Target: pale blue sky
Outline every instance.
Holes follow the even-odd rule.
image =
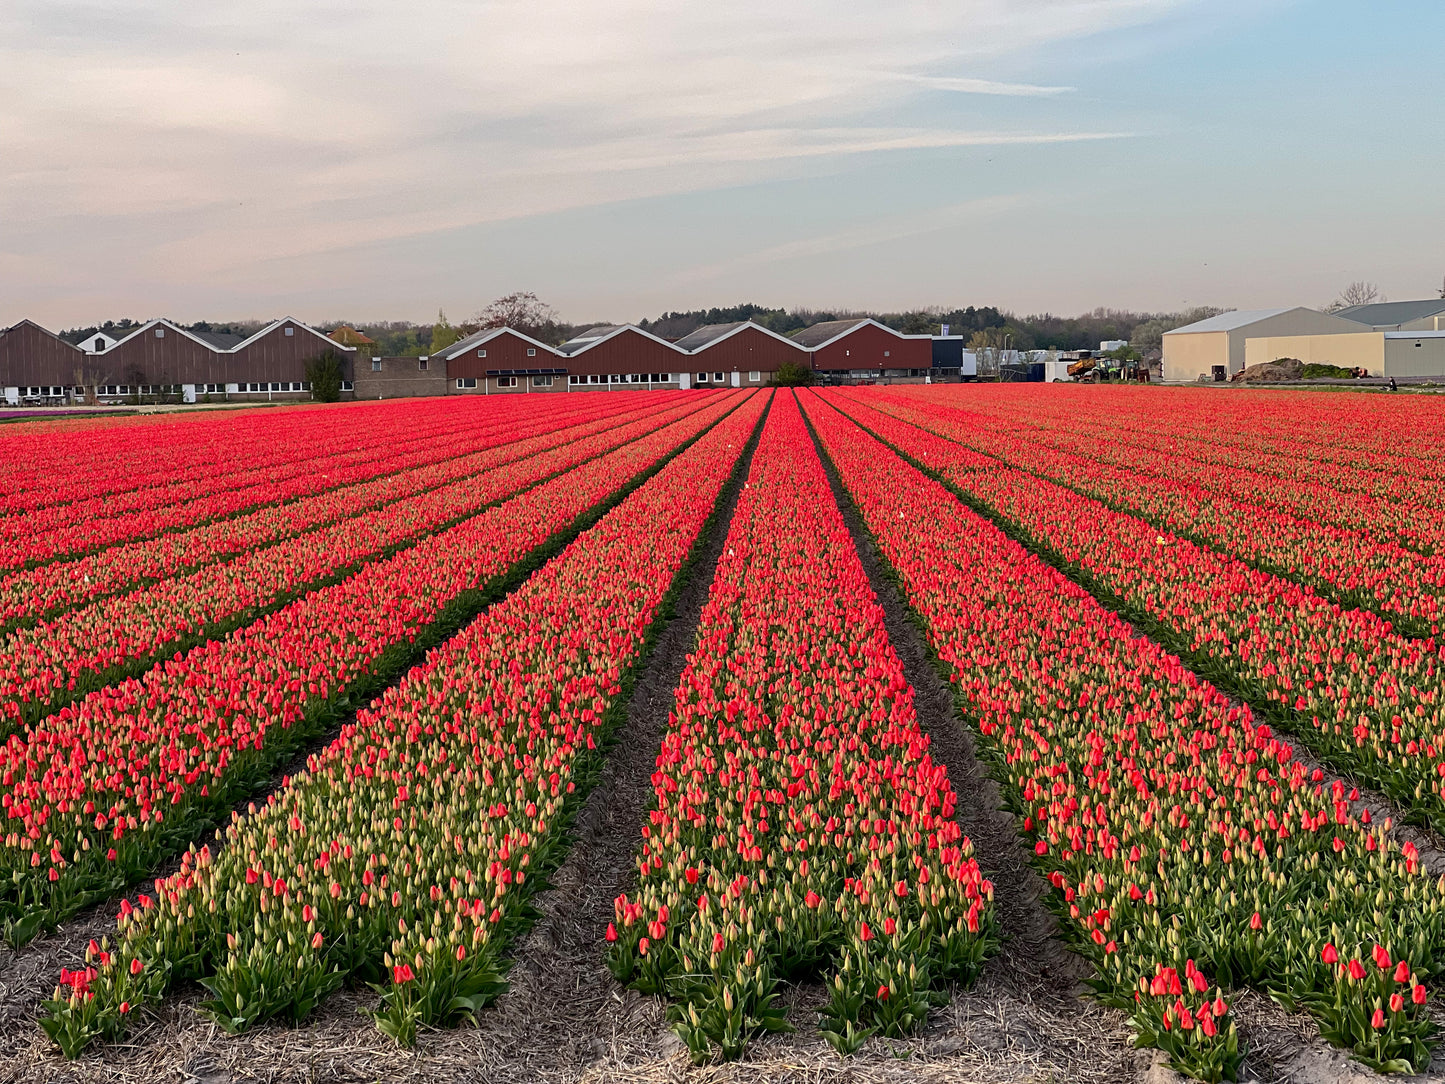
[[[705,304],[888,308],[993,304],[1021,311],[1323,304],[1351,279],[1374,280],[1390,298],[1433,296],[1445,274],[1445,148],[1440,132],[1445,4],[1330,0],[964,0],[888,4],[850,0],[647,3],[640,0],[412,0],[269,0],[221,6],[158,0],[11,0],[0,14],[0,325],[27,315],[59,327],[116,317],[430,319],[441,305],[457,320],[505,291],[533,289],[571,319],[633,319]]]

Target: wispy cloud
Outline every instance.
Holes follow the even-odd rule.
[[[784,176],[804,163],[987,145],[1019,145],[1119,138],[1129,131],[1041,112],[1024,119],[990,114],[988,99],[1034,99],[1042,110],[1072,88],[1010,79],[1029,50],[1160,18],[1185,0],[963,0],[880,5],[872,0],[734,0],[726,3],[657,5],[653,0],[413,0],[263,0],[220,7],[159,0],[12,0],[0,20],[0,293],[34,299],[33,285],[10,270],[36,259],[71,265],[77,295],[118,276],[145,282],[153,292],[207,275],[233,283],[278,272],[277,260],[353,244],[635,198],[697,191]],[[957,97],[942,116],[919,105],[938,91]]]
[[[1065,86],[1055,86],[997,81],[973,78],[917,75],[898,75],[900,79],[929,89],[979,95],[1015,97],[1053,97],[1074,92],[1076,88]]]

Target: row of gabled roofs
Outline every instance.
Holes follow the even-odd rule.
[[[751,321],[705,325],[676,341],[665,340],[635,325],[604,325],[591,328],[555,348],[506,327],[480,330],[443,349],[437,356],[450,360],[504,333],[527,340],[533,347],[553,355],[573,356],[601,345],[621,335],[634,334],[683,354],[693,354],[751,329],[779,343],[807,352],[822,348],[847,335],[870,326],[899,339],[932,339],[927,335],[904,335],[868,317],[822,322],[785,337]],[[118,350],[142,336],[171,332],[216,353],[236,354],[283,327],[289,335],[293,328],[324,341],[325,345],[353,351],[357,346],[337,332],[329,336],[291,317],[278,319],[249,336],[230,333],[188,330],[162,317],[137,326],[118,339],[100,331],[86,338],[75,349],[98,357]],[[14,326],[29,325],[53,338],[54,334],[26,319]],[[358,342],[370,344],[371,340],[353,332]]]
[[[666,340],[634,325],[602,325],[590,328],[554,348],[507,328],[489,329],[473,333],[448,347],[437,356],[450,360],[467,353],[501,334],[508,333],[525,339],[535,347],[557,356],[574,357],[599,347],[621,336],[635,335],[682,354],[696,354],[750,330],[799,352],[800,357],[870,326],[898,339],[931,340],[929,335],[904,335],[872,319],[858,318],[825,322],[805,328],[791,336],[783,336],[751,321],[703,325],[677,341]]]
[[[555,348],[508,327],[478,331],[433,354],[445,363],[446,374],[465,378],[526,373],[561,374],[685,370],[693,367],[774,372],[789,361],[820,370],[923,370],[933,365],[932,336],[903,335],[869,318],[820,323],[787,338],[750,321],[702,326],[675,343],[630,324],[593,327]],[[359,346],[338,333],[329,336],[295,319],[276,320],[249,337],[188,330],[166,319],[155,319],[130,331],[118,341],[98,333],[76,347],[28,320],[0,333],[0,386],[40,386],[136,384],[192,385],[303,380],[307,362],[330,348],[342,355],[350,377]]]

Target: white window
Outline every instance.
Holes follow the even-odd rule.
[[[533,387],[551,387],[553,384],[553,377],[549,375],[532,376],[531,383]]]
[[[708,373],[697,373],[696,377],[699,384],[708,382],[709,378]]]
[[[750,382],[759,382],[761,377],[760,371],[750,371],[749,376]]]
[[[425,358],[421,358],[418,362],[419,371],[428,371],[429,367],[429,359]]]
[[[155,328],[155,337],[159,339],[164,337],[164,328]]]
[[[884,357],[889,357],[891,353],[889,350],[885,350],[884,353]]]
[[[672,376],[668,373],[659,374],[659,380],[662,382],[668,382],[672,380]]]
[[[479,349],[477,352],[477,356],[480,358],[484,358],[488,355],[485,349]]]
[[[456,379],[456,387],[459,389],[475,389],[477,386],[477,378],[468,378],[460,377]]]
[[[581,375],[573,374],[568,376],[568,385],[578,385],[584,383],[584,379]]]
[[[288,326],[284,328],[284,336],[290,337],[294,335],[294,328],[292,327]]]
[[[536,349],[528,347],[526,353],[528,357],[532,357],[536,356]]]
[[[504,376],[497,378],[497,384],[498,388],[515,388],[517,385],[517,380],[515,376]]]
[[[271,382],[270,389],[273,392],[277,392],[285,390],[280,382]]]
[[[713,375],[714,382],[720,383],[724,381],[724,373],[720,372],[715,372]]]
[[[354,384],[352,381],[344,380],[341,383],[341,391],[354,391]]]
[[[371,371],[376,372],[382,371],[382,361],[378,358],[373,358],[371,361]]]

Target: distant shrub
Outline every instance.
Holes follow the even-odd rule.
[[[774,375],[770,383],[776,386],[792,387],[813,385],[816,375],[810,367],[794,361],[784,361]]]
[[[308,364],[306,372],[307,379],[310,385],[313,399],[320,402],[334,402],[339,401],[343,376],[342,359],[332,350],[328,350]]]

